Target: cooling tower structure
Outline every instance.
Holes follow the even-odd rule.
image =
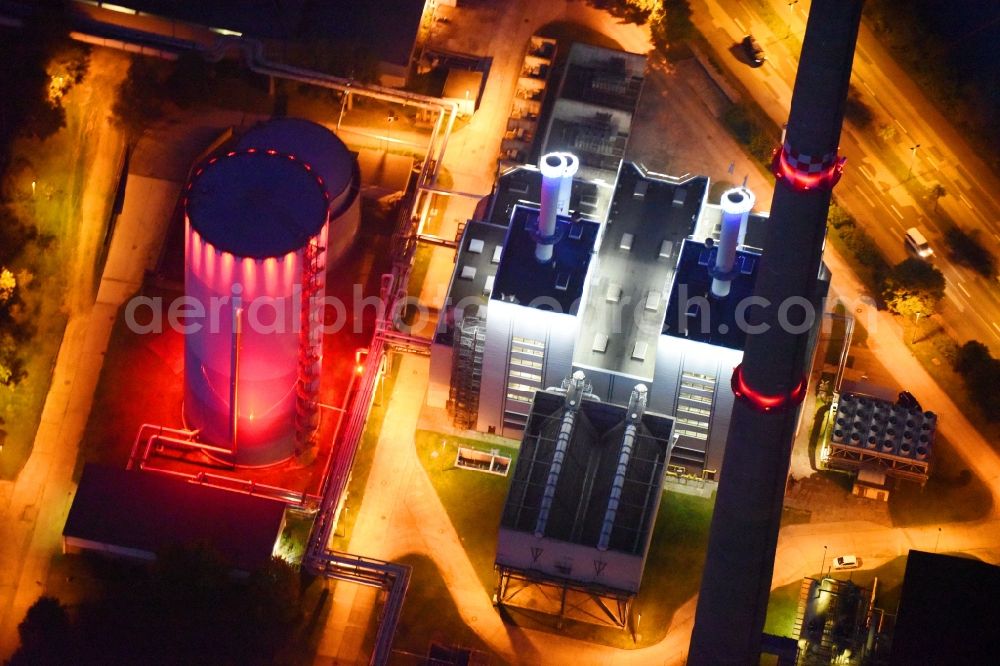
[[[771,168],[777,180],[754,295],[768,300],[769,306],[752,308],[748,320],[757,332],[747,334],[743,361],[731,377],[735,400],[715,505],[688,660],[691,666],[745,665],[758,663],[792,444],[811,357],[811,327],[805,316],[789,317],[788,304],[816,303],[831,190],[840,178],[843,166],[838,147],[862,5],[862,0],[813,0],[800,58],[784,145],[777,151]]]
[[[357,168],[354,158],[331,132],[305,121],[282,120],[264,124],[247,133],[232,150],[214,155],[195,169],[185,194],[185,291],[190,303],[205,314],[200,327],[192,327],[185,336],[185,383],[184,414],[187,427],[198,431],[200,440],[232,450],[229,462],[254,468],[283,461],[310,444],[320,421],[317,400],[322,360],[322,298],[325,294],[326,272],[332,253],[346,251],[357,227]]]

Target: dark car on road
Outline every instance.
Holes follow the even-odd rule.
[[[744,38],[741,43],[744,50],[751,63],[756,66],[762,65],[765,61],[766,57],[763,49],[753,36],[748,34]]]

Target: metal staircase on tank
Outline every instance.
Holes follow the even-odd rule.
[[[322,321],[323,311],[315,297],[322,295],[325,290],[325,256],[326,248],[313,241],[304,250],[303,262],[300,325],[299,375],[296,390],[296,433],[298,446],[302,449],[310,446],[319,424],[319,410],[318,399],[322,358]]]

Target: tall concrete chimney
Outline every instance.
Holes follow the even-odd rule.
[[[754,194],[746,187],[732,188],[724,193],[720,202],[723,213],[720,238],[714,265],[711,270],[712,277],[711,294],[717,297],[724,297],[729,294],[731,280],[734,275],[736,251],[745,233],[748,216],[755,202]]]
[[[572,182],[579,168],[579,159],[571,153],[562,153],[566,160],[566,165],[561,178],[558,202],[558,214],[563,215],[568,215],[571,198]]]
[[[769,300],[770,306],[751,308],[748,320],[759,332],[747,335],[742,364],[735,369],[731,382],[736,399],[720,476],[688,660],[690,666],[758,664],[792,444],[800,403],[805,393],[810,350],[810,327],[789,314],[803,312],[803,307],[781,308],[781,304],[815,302],[832,187],[839,179],[843,166],[838,147],[863,0],[813,0],[803,43],[784,144],[776,153],[771,169],[777,180],[754,293]]]
[[[552,259],[555,237],[560,188],[567,165],[565,154],[561,153],[550,153],[542,156],[539,166],[542,176],[542,183],[536,242],[536,259],[543,264]]]

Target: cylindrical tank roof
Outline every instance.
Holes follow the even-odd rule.
[[[282,256],[303,246],[322,229],[327,220],[330,196],[320,177],[309,163],[290,153],[250,148],[246,150],[236,150],[210,159],[196,169],[185,195],[185,211],[192,227],[203,239],[218,249],[240,257],[265,258]]]
[[[312,166],[322,179],[332,199],[339,197],[350,185],[355,173],[355,157],[341,140],[331,131],[322,125],[300,118],[278,118],[256,125],[243,135],[237,143],[237,149],[256,148],[260,149],[277,148],[295,155]]]

